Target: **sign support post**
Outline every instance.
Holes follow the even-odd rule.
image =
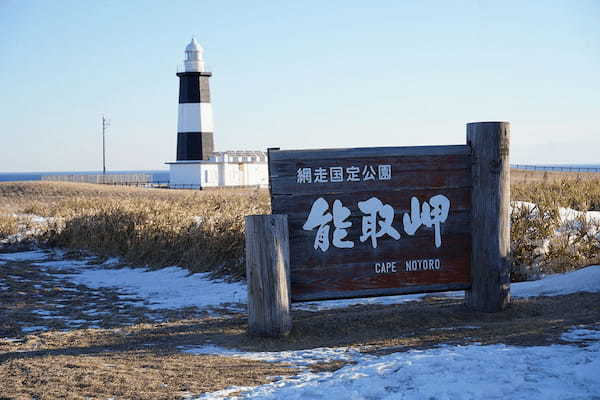
[[[471,271],[472,285],[465,293],[465,302],[468,307],[474,310],[488,312],[502,311],[510,303],[510,279],[509,275],[510,233],[509,218],[510,196],[510,167],[509,162],[510,122],[477,122],[467,124],[467,142],[472,151],[472,174],[473,178],[472,199],[472,238]]]
[[[286,215],[255,215],[245,217],[246,231],[245,237],[246,253],[246,270],[248,289],[248,330],[250,335],[275,337],[287,335],[291,331],[292,323],[290,312],[290,275],[289,252],[288,220]]]

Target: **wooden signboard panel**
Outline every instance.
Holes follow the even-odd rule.
[[[468,289],[470,285],[471,233],[471,148],[466,145],[449,146],[397,147],[281,151],[269,149],[269,173],[273,214],[285,214],[288,218],[292,301],[301,301]]]

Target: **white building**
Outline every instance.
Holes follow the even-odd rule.
[[[187,187],[194,188],[235,187],[268,187],[268,177],[267,156],[265,152],[259,151],[229,151],[225,152],[214,152],[208,160],[194,161],[190,160],[167,163],[170,167],[170,186],[174,188],[183,188]]]
[[[167,162],[170,170],[170,186],[174,188],[244,187],[253,186],[268,187],[268,177],[267,156],[266,152],[258,151],[237,151],[215,152],[214,147],[212,105],[210,99],[209,79],[213,74],[205,70],[202,48],[193,38],[184,51],[186,55],[184,72],[176,73],[180,80],[177,143],[177,157],[175,162]]]

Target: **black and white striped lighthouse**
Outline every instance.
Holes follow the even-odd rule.
[[[186,47],[185,54],[184,71],[176,74],[179,78],[179,99],[177,141],[177,161],[207,160],[214,151],[212,106],[210,100],[209,78],[212,74],[204,70],[203,48],[193,39]]]

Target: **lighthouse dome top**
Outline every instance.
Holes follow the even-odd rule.
[[[194,37],[191,41],[186,47],[186,52],[203,52],[203,50],[202,46],[197,43]]]
[[[191,41],[186,47],[185,52],[186,57],[184,63],[186,72],[204,72],[204,68],[205,68],[202,55],[204,50],[200,44],[199,45],[193,37]]]

